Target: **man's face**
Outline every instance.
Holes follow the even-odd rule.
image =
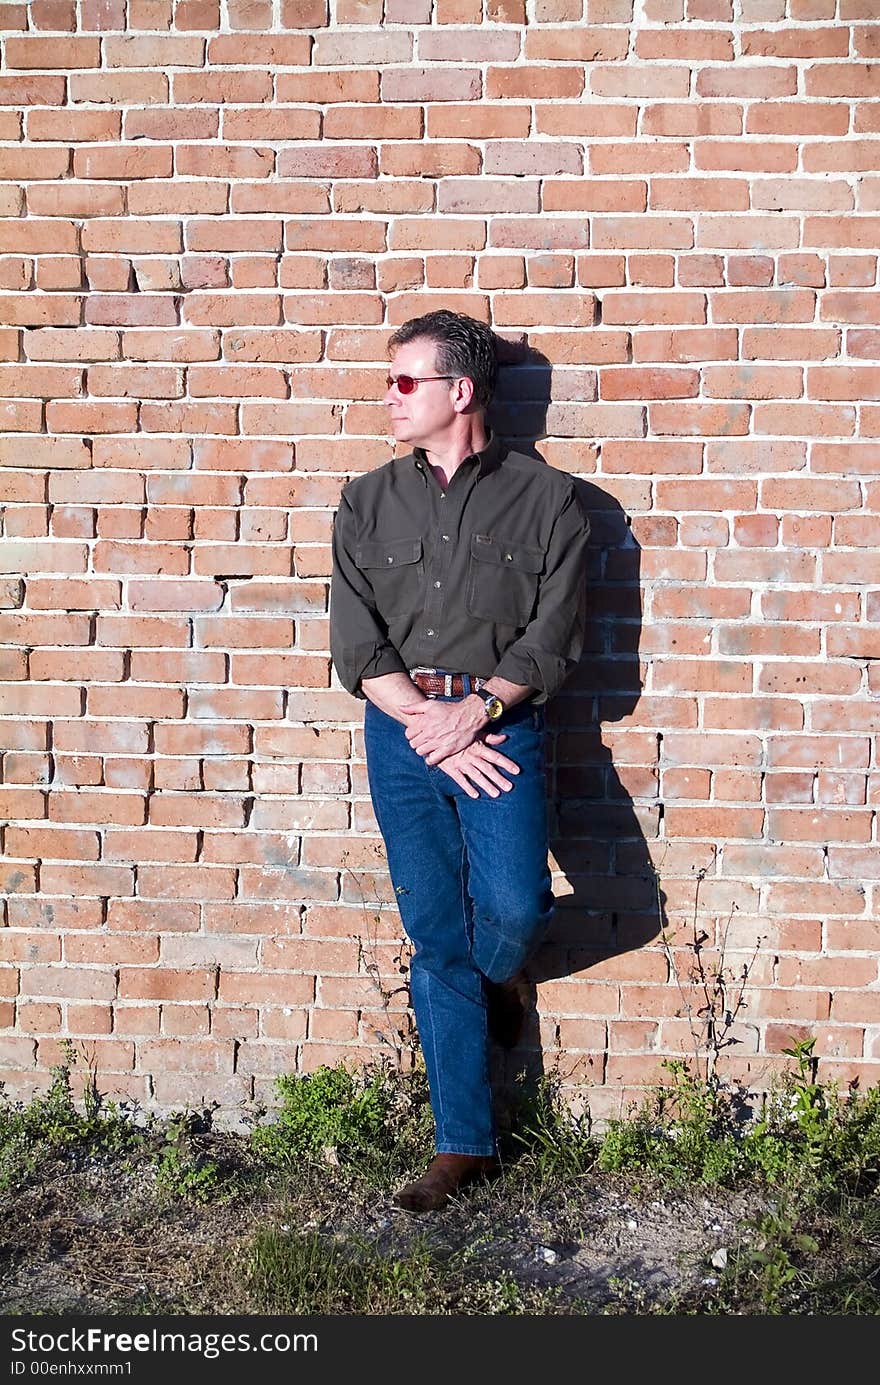
[[[442,439],[460,411],[455,408],[456,381],[432,378],[418,383],[412,393],[403,395],[394,384],[387,390],[384,401],[389,411],[391,430],[398,441],[417,446],[430,446],[431,441]],[[421,337],[403,345],[396,350],[392,358],[389,374],[396,379],[400,374],[415,377],[435,377],[443,373],[437,369],[435,342]]]

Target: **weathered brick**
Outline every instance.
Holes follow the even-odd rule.
[[[80,36],[68,7],[9,39],[1,84],[0,373],[6,574],[0,579],[4,797],[3,1018],[16,1025],[6,1067],[20,1091],[43,1089],[62,1033],[100,1040],[108,1087],[159,1102],[270,1099],[276,1073],[377,1055],[382,997],[360,968],[365,890],[386,901],[374,930],[377,963],[392,980],[401,937],[365,776],[361,704],[330,682],[328,604],[331,520],[343,482],[391,457],[382,392],[389,330],[417,312],[458,306],[544,358],[501,370],[498,428],[533,426],[548,464],[580,477],[592,520],[591,611],[585,658],[552,708],[559,975],[541,986],[541,1040],[554,1057],[576,1048],[567,1093],[586,1077],[609,1115],[645,1088],[662,1054],[687,1051],[689,1030],[656,937],[650,862],[663,873],[669,925],[686,924],[697,901],[714,937],[734,905],[728,940],[744,953],[764,937],[751,1014],[730,1072],[764,1083],[791,1036],[816,1030],[826,1071],[844,1081],[867,1065],[865,1027],[876,1023],[876,816],[880,601],[874,589],[880,508],[878,283],[877,50],[870,1],[746,0],[647,0],[535,0],[436,0],[377,1],[340,0],[332,19],[325,0],[284,0],[272,33],[266,5],[231,4],[226,33],[185,5],[172,35],[109,25],[122,10],[88,4]]]

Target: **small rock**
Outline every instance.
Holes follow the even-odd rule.
[[[711,1263],[714,1268],[719,1269],[723,1269],[727,1266],[728,1258],[728,1250],[724,1246],[715,1251],[711,1257]]]
[[[543,1262],[547,1264],[556,1264],[558,1257],[557,1252],[550,1247],[540,1246],[535,1249],[535,1259]]]
[[[637,1229],[639,1223],[634,1219],[630,1218],[626,1220],[626,1225],[628,1229],[633,1230]]]

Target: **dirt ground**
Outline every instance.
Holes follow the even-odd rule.
[[[526,1289],[555,1287],[569,1311],[607,1313],[609,1304],[658,1302],[713,1278],[735,1239],[736,1228],[749,1210],[742,1195],[694,1190],[659,1194],[619,1176],[589,1173],[558,1188],[549,1183],[537,1192],[511,1175],[457,1200],[441,1212],[418,1218],[396,1209],[389,1196],[360,1189],[335,1168],[291,1184],[285,1191],[249,1190],[247,1182],[230,1199],[214,1198],[202,1205],[165,1195],[157,1188],[154,1165],[114,1156],[70,1153],[56,1162],[23,1190],[0,1199],[0,1314],[98,1314],[115,1313],[246,1314],[266,1311],[235,1269],[256,1231],[270,1227],[316,1233],[340,1243],[356,1239],[387,1256],[403,1256],[417,1241],[439,1257],[457,1255],[478,1278],[506,1274]],[[209,1134],[202,1141],[212,1158],[230,1169],[242,1164],[244,1143],[235,1135]]]

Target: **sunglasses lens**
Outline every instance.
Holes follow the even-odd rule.
[[[396,384],[399,392],[404,395],[408,395],[412,393],[416,386],[416,380],[408,375],[402,374],[397,377]]]

